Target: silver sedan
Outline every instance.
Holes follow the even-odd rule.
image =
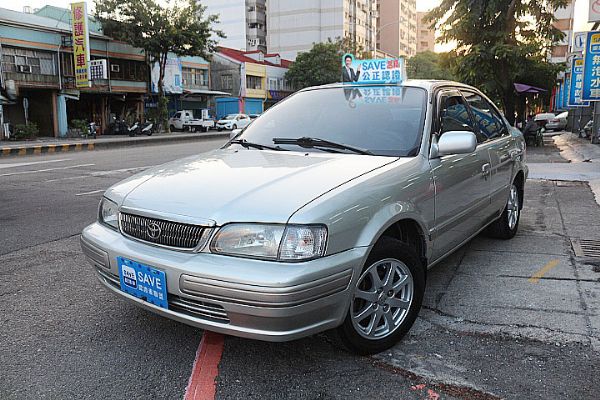
[[[338,84],[302,90],[268,110],[222,148],[151,169],[109,188],[101,201],[97,222],[83,229],[81,247],[102,283],[116,294],[160,315],[208,330],[269,341],[291,340],[335,328],[351,350],[364,354],[383,351],[404,337],[417,317],[425,291],[427,271],[484,229],[497,238],[508,239],[517,234],[527,172],[522,134],[510,126],[490,100],[474,88],[452,82],[408,81],[398,86],[358,86]]]

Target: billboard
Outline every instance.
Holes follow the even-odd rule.
[[[87,7],[85,2],[71,3],[72,34],[75,80],[77,88],[88,87],[92,86],[89,74],[90,53],[89,42],[89,36],[87,12]]]
[[[342,82],[347,83],[372,84],[393,83],[400,84],[406,79],[406,71],[405,60],[401,58],[372,59],[364,60],[356,60],[352,54],[346,53],[342,58]]]
[[[590,31],[587,36],[585,46],[585,50],[583,74],[582,100],[587,101],[595,101],[600,100],[600,31]]]
[[[166,59],[165,71],[163,81],[164,94],[183,94],[182,69],[182,64],[180,59],[176,57]],[[158,85],[160,69],[158,62],[154,62],[151,72],[151,85],[152,93],[158,93],[159,91]]]
[[[570,107],[586,107],[590,105],[590,103],[586,101],[582,101],[583,75],[583,68],[584,62],[583,58],[579,57],[575,57],[572,62],[571,71],[571,84],[569,90],[570,91],[568,105]]]

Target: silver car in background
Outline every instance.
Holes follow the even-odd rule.
[[[511,127],[488,98],[472,87],[452,82],[408,80],[401,85],[358,86],[337,84],[305,89],[272,107],[222,148],[155,167],[111,187],[100,202],[98,221],[83,230],[81,247],[102,283],[115,293],[153,312],[200,328],[249,338],[285,342],[336,327],[347,347],[360,354],[380,352],[396,343],[408,332],[419,312],[425,289],[427,271],[484,229],[497,238],[510,239],[517,233],[527,174],[524,139],[519,131]]]

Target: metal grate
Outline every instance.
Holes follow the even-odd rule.
[[[571,240],[573,249],[576,256],[581,257],[600,258],[600,240],[580,239],[576,238]]]
[[[142,216],[124,213],[120,213],[120,223],[121,231],[126,235],[147,242],[176,249],[191,250],[202,247],[208,238],[209,228],[202,226],[174,222]]]
[[[194,317],[222,323],[229,323],[230,321],[226,312],[222,306],[208,302],[185,298],[168,293],[168,299],[169,309],[176,312]],[[117,289],[120,289],[120,284],[119,277],[105,270],[98,268],[96,270],[106,283]]]

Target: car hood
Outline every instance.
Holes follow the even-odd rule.
[[[285,223],[294,212],[322,194],[359,176],[398,160],[390,157],[341,154],[262,151],[251,149],[229,149],[216,150],[202,155],[190,157],[147,170],[114,186],[107,191],[106,196],[116,201],[123,207],[167,215],[191,217],[196,220],[207,220],[219,224],[235,221],[244,222],[272,222]]]

